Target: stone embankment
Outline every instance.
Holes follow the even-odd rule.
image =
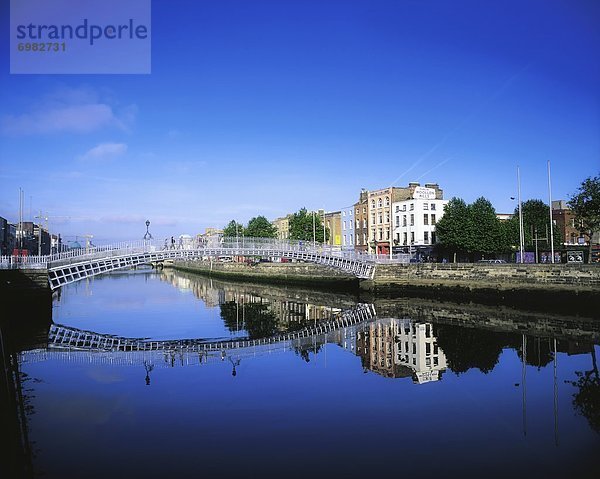
[[[554,265],[528,264],[472,264],[460,263],[454,264],[426,263],[405,265],[378,265],[373,279],[361,282],[361,289],[371,293],[375,296],[389,296],[415,295],[436,298],[448,298],[468,301],[472,300],[511,304],[516,307],[521,306],[533,306],[585,314],[600,315],[600,265],[572,265],[558,264]]]
[[[259,263],[252,265],[244,263],[231,263],[204,261],[176,261],[171,264],[165,264],[166,267],[172,267],[178,270],[202,274],[217,278],[246,280],[269,283],[306,285],[315,286],[326,286],[330,289],[358,289],[360,280],[352,275],[333,268],[311,263]]]
[[[376,291],[409,285],[414,286],[461,286],[473,289],[481,288],[508,289],[520,288],[531,289],[555,289],[600,290],[600,265],[528,264],[483,264],[461,263],[451,264],[445,263],[424,263],[422,264],[396,265],[378,265],[373,280],[363,282],[363,288]]]

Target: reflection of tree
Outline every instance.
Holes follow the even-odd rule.
[[[477,368],[486,374],[492,370],[498,362],[499,356],[506,341],[504,335],[494,332],[449,325],[436,325],[437,344],[446,355],[448,367],[457,374],[463,373],[472,368]]]
[[[573,405],[576,411],[587,419],[592,429],[600,434],[600,377],[597,366],[595,350],[592,346],[592,360],[593,366],[592,370],[583,372],[579,371],[574,372],[578,376],[578,381],[570,381],[568,382],[579,389],[573,396]]]
[[[310,361],[310,353],[312,353],[316,356],[321,350],[323,345],[320,343],[310,347],[297,347],[299,346],[294,347],[294,351],[296,355],[297,355],[307,363],[311,362]]]
[[[242,309],[242,305],[238,305],[235,301],[230,301],[220,304],[221,316],[227,328],[232,332],[241,329],[246,329],[251,340],[252,339],[274,336],[278,331],[277,327],[278,323],[276,315],[268,309],[268,304],[254,303],[244,304]]]

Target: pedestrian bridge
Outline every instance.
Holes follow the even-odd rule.
[[[54,290],[68,284],[100,274],[120,269],[168,260],[188,259],[214,259],[224,256],[237,256],[271,258],[285,258],[310,262],[327,266],[343,271],[362,279],[372,279],[378,262],[409,262],[409,255],[398,255],[393,259],[360,253],[350,250],[343,250],[339,247],[308,242],[257,238],[225,238],[214,242],[174,245],[170,247],[151,241],[124,242],[114,245],[88,247],[52,255],[22,257],[8,256],[0,257],[0,268],[47,269],[50,288]]]

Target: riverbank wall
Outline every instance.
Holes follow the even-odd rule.
[[[333,268],[311,263],[260,263],[253,265],[242,263],[230,263],[203,261],[175,261],[170,264],[166,262],[165,267],[171,267],[177,270],[201,274],[215,278],[245,280],[264,283],[302,285],[315,287],[325,287],[329,290],[359,290],[359,279],[345,272]]]
[[[432,263],[403,265],[378,265],[373,279],[360,282],[361,290],[377,297],[396,297],[410,295],[433,298],[510,304],[516,307],[532,307],[550,310],[581,313],[587,316],[600,316],[600,265],[478,264],[458,263],[454,264]]]

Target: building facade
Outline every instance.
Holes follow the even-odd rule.
[[[273,226],[277,229],[277,239],[282,240],[289,240],[289,221],[292,214],[287,215],[276,219],[272,221]]]
[[[325,243],[329,245],[338,246],[342,245],[342,219],[341,211],[336,211],[334,212],[327,212],[323,214],[323,217],[325,226],[329,232],[329,237]]]
[[[342,237],[342,249],[347,250],[354,250],[355,234],[355,210],[354,205],[342,208],[341,213]]]
[[[355,238],[354,245],[355,251],[364,252],[365,254],[368,250],[369,232],[368,221],[368,191],[362,188],[358,202],[354,204],[354,217],[355,223],[354,228]]]
[[[422,188],[418,182],[412,182],[406,187],[391,187],[369,192],[368,201],[369,251],[379,254],[390,254],[390,248],[397,246],[396,252],[402,252],[402,243],[404,230],[396,231],[395,215],[401,212],[405,201],[410,209],[410,200],[413,200],[413,210],[412,215],[416,214],[414,210],[417,200],[422,201],[443,200],[443,192],[436,183],[428,183]],[[417,231],[407,231],[407,241],[406,246],[410,245],[410,238],[414,236],[416,242],[419,235]],[[437,213],[434,213],[433,221],[438,221]],[[417,223],[417,218],[413,216],[413,221]],[[403,223],[399,220],[400,228]],[[431,228],[426,230],[431,233]],[[429,244],[432,244],[429,237]],[[422,218],[424,213],[420,213]]]
[[[443,192],[435,185],[428,184],[424,187],[416,186],[410,193],[409,198],[393,202],[394,215],[393,236],[394,252],[415,253],[421,256],[429,256],[437,240],[435,228],[438,220],[443,216],[444,208],[448,201],[443,199]]]

